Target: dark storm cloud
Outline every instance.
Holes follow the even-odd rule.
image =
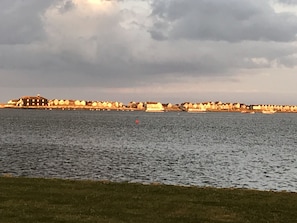
[[[55,1],[49,0],[12,0],[1,0],[0,15],[1,19],[0,26],[0,44],[25,44],[30,43],[33,41],[40,40],[44,38],[45,34],[43,30],[43,26],[41,17],[42,13]]]
[[[296,40],[297,26],[297,18],[295,15],[283,13],[275,13],[267,1],[233,0],[224,1],[220,0],[204,0],[200,1],[194,0],[173,0],[161,1],[155,0],[152,5],[153,8],[152,15],[155,21],[153,28],[151,30],[152,37],[158,40],[167,38],[170,39],[190,39],[203,40],[226,41],[233,42],[250,40],[251,41],[271,41],[284,42]]]
[[[232,78],[241,69],[269,68],[278,64],[294,68],[294,55],[296,48],[289,41],[295,38],[296,24],[296,17],[288,14],[275,14],[266,1],[224,0],[164,0],[154,1],[151,16],[139,15],[131,9],[122,10],[115,4],[103,9],[88,5],[84,0],[71,1],[17,0],[15,1],[4,1],[4,7],[0,10],[5,19],[0,22],[0,86],[15,85],[26,87],[53,87],[89,86],[102,87],[122,87],[147,86],[153,83],[164,84],[185,78],[195,78],[206,77],[210,79],[218,77]],[[153,19],[153,27],[150,19]]]

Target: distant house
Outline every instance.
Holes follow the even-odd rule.
[[[35,106],[37,107],[42,106],[47,106],[48,104],[48,99],[45,98],[40,96],[41,95],[36,95],[38,96],[24,96],[20,98],[17,104],[18,106],[23,107],[33,106],[33,107]]]
[[[162,104],[162,105],[165,111],[166,110],[167,111],[172,109],[173,105],[170,103],[166,103]]]
[[[19,99],[12,99],[8,101],[7,104],[9,106],[17,106],[17,105],[19,101]]]
[[[82,100],[75,100],[74,102],[74,106],[86,106],[86,101]],[[69,103],[70,103],[70,102],[69,101]]]
[[[130,103],[129,101],[128,107],[131,108],[137,108],[137,104],[138,106],[137,102],[131,101]]]
[[[250,109],[255,110],[261,110],[261,105],[250,105]]]
[[[140,101],[137,105],[137,109],[141,110],[144,109],[144,104],[141,102]]]
[[[183,104],[182,102],[180,106],[182,110],[186,111],[190,108],[192,107],[192,103],[188,102],[183,102]]]
[[[164,110],[164,109],[163,105],[159,102],[146,102],[145,105],[145,111],[148,112],[163,112]]]

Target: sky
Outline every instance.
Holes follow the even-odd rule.
[[[72,99],[128,102],[158,101],[164,103],[201,102],[211,101],[236,102],[251,104],[282,104],[297,105],[297,0],[116,0],[0,0],[0,103],[27,95],[41,95],[49,99]]]

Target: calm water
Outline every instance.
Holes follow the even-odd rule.
[[[148,183],[153,182],[158,182],[166,184],[248,188],[254,188],[262,190],[278,190],[297,191],[297,114],[275,114],[271,115],[257,114],[223,113],[155,113],[133,112],[81,111],[17,110],[0,109],[0,174],[9,173],[18,176],[23,176],[86,179],[138,182]],[[138,119],[139,123],[134,122]]]

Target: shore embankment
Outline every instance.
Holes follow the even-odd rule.
[[[56,179],[24,178],[13,177],[6,175],[0,178],[0,222],[44,222],[85,222],[114,222],[153,222],[157,223],[174,222],[206,222],[210,223],[227,222],[241,223],[254,222],[277,222],[292,223],[297,221],[297,193],[264,191],[241,189],[225,189],[171,186],[156,184],[146,185],[130,183],[114,183],[106,181],[80,181]]]

